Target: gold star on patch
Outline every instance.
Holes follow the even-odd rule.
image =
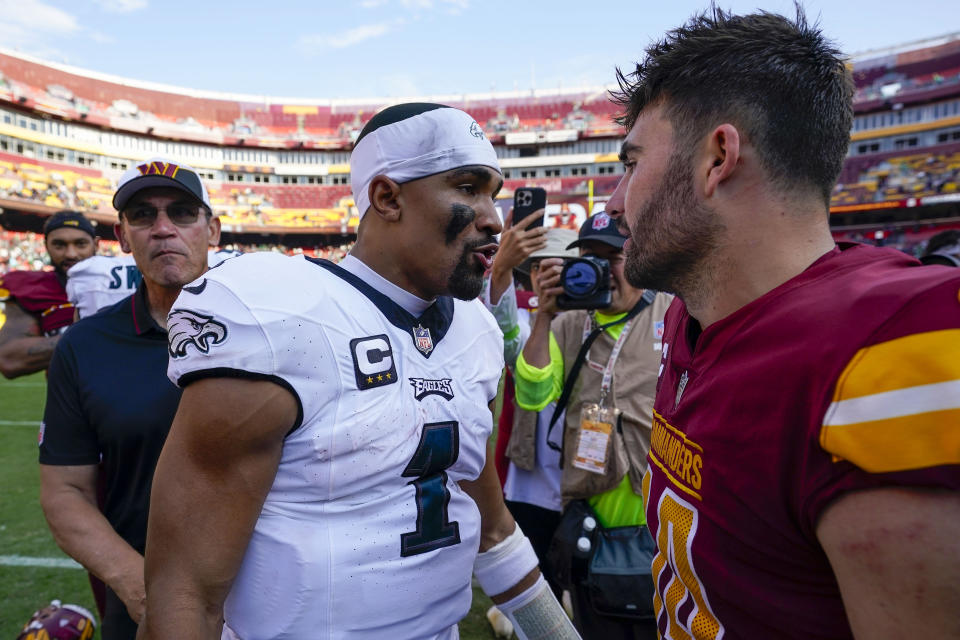
[[[377,379],[378,381],[382,381],[383,380],[383,376],[379,374],[378,373]]]
[[[368,384],[373,382],[373,378],[372,377],[368,377],[367,380]]]
[[[386,375],[386,377],[389,381],[390,378],[391,380],[392,374],[388,372]]]

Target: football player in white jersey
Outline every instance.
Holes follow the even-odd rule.
[[[367,123],[350,158],[354,195],[362,216],[355,248],[340,265],[299,257],[255,253],[232,260],[186,287],[169,315],[170,378],[185,391],[154,477],[146,556],[147,612],[141,638],[342,639],[452,639],[472,600],[471,573],[515,625],[521,638],[578,638],[539,571],[531,545],[508,513],[486,444],[492,428],[491,404],[503,366],[502,335],[477,298],[501,228],[493,201],[503,182],[494,150],[475,121],[461,110],[420,102],[389,107]]]
[[[80,261],[69,269],[66,287],[67,297],[75,307],[75,319],[86,317],[129,296],[135,292],[142,278],[132,255],[96,256]],[[213,268],[228,259],[241,254],[242,252],[226,249],[208,251],[208,267]]]

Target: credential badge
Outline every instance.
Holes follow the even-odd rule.
[[[422,326],[423,325],[419,325],[413,328],[413,335],[416,348],[425,355],[429,355],[434,348],[434,346],[429,329]]]

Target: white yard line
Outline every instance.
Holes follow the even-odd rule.
[[[40,423],[39,421],[22,421],[0,420],[0,426],[11,426],[34,427],[39,427]]]
[[[68,558],[53,558],[31,557],[16,555],[0,555],[0,566],[40,567],[49,568],[83,569],[81,565],[73,560]]]

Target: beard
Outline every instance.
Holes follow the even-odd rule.
[[[468,243],[453,270],[449,280],[447,289],[450,295],[461,300],[472,300],[478,297],[482,291],[484,270],[473,258],[472,253],[475,248],[494,242],[492,238],[485,240]]]
[[[685,293],[700,286],[701,267],[714,250],[725,227],[715,212],[698,201],[693,190],[693,175],[692,162],[676,152],[671,157],[666,170],[655,192],[641,208],[630,231],[631,238],[625,256],[624,275],[634,287],[674,293],[683,298]]]
[[[482,291],[484,270],[482,266],[474,263],[472,252],[477,248],[492,243],[496,243],[496,239],[491,236],[485,239],[468,242],[464,247],[463,251],[448,280],[447,289],[449,295],[462,300],[471,300],[477,298]],[[445,230],[445,239],[448,246],[454,243],[462,232],[470,226],[478,215],[471,207],[458,203],[452,205],[448,224]]]

